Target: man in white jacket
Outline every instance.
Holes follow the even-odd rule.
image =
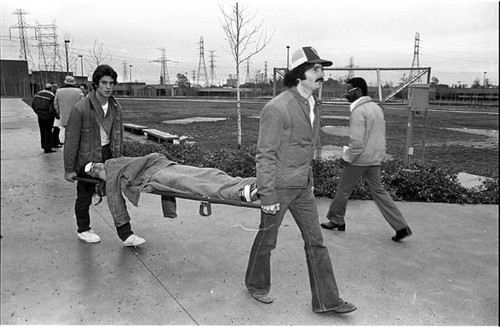
[[[64,82],[64,86],[58,88],[55,95],[54,106],[60,117],[60,126],[59,124],[60,131],[59,135],[62,143],[64,142],[65,129],[68,121],[69,115],[75,104],[79,101],[84,97],[82,92],[80,88],[76,86],[75,80],[73,76],[66,76]]]
[[[345,147],[342,159],[343,173],[334,198],[327,214],[328,222],[320,224],[323,228],[333,230],[345,231],[345,216],[348,200],[360,177],[364,178],[367,182],[374,201],[385,219],[396,232],[392,240],[399,241],[413,233],[404,218],[387,191],[381,181],[381,164],[386,156],[386,142],[385,121],[383,111],[367,94],[367,85],[365,79],[356,76],[346,82],[346,98],[351,104],[350,127],[349,131],[350,137],[349,147]]]

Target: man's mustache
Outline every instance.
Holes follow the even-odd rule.
[[[314,82],[324,82],[324,79],[323,78],[319,78]]]

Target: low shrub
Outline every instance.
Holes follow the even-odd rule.
[[[412,169],[417,172],[405,171],[402,160],[392,160],[382,163],[382,182],[394,200],[399,200],[417,202],[432,202],[466,204],[499,204],[499,193],[498,178],[485,180],[481,186],[468,189],[462,186],[457,179],[458,172],[450,168],[443,168],[432,165],[413,164]],[[179,145],[165,144],[142,143],[126,140],[124,144],[124,155],[132,157],[144,155],[155,152],[162,153],[168,158],[181,164],[203,167],[213,167],[226,172],[232,176],[251,177],[255,176],[255,146],[234,150],[222,149],[210,152],[191,144],[181,142]],[[315,183],[315,195],[319,197],[326,197],[333,198],[342,173],[342,169],[338,160],[314,160],[312,165]],[[360,178],[350,198],[362,200],[371,199],[371,195],[367,185],[364,180]]]

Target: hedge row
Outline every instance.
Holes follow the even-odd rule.
[[[403,162],[399,160],[393,160],[382,163],[382,181],[391,195],[396,200],[419,202],[433,202],[463,204],[499,204],[498,178],[485,180],[479,187],[465,188],[458,181],[457,172],[452,169],[415,163],[412,168],[420,172],[408,172],[403,170]],[[193,144],[183,143],[178,145],[166,144],[143,143],[127,140],[124,144],[124,155],[132,157],[141,156],[155,152],[162,153],[168,158],[181,164],[203,167],[214,167],[226,172],[232,176],[251,177],[255,176],[255,147],[244,148],[237,150],[222,149],[212,152],[207,151]],[[338,160],[313,160],[313,170],[315,181],[315,196],[333,198],[342,172]],[[358,183],[350,199],[371,199],[370,191],[362,178]]]

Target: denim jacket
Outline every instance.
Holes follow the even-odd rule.
[[[312,127],[310,120],[310,109],[308,101],[300,95],[296,87],[292,87],[277,96],[265,105],[261,113],[256,159],[257,179],[257,184],[262,205],[271,205],[279,202],[275,188],[305,188],[313,185],[312,169],[311,165],[318,142],[319,135],[318,104],[317,100],[314,110],[315,118]]]
[[[96,115],[96,108],[101,108],[100,104],[95,95],[95,91],[93,91],[86,97],[79,101],[71,111],[66,128],[65,134],[64,155],[64,165],[66,173],[73,172],[79,172],[84,164],[90,162],[102,162],[102,152],[100,130],[100,124]],[[109,136],[112,156],[114,158],[122,156],[123,147],[123,130],[122,109],[118,102],[113,98],[109,96],[108,103],[109,105],[108,110],[112,110],[114,115],[111,132]]]

